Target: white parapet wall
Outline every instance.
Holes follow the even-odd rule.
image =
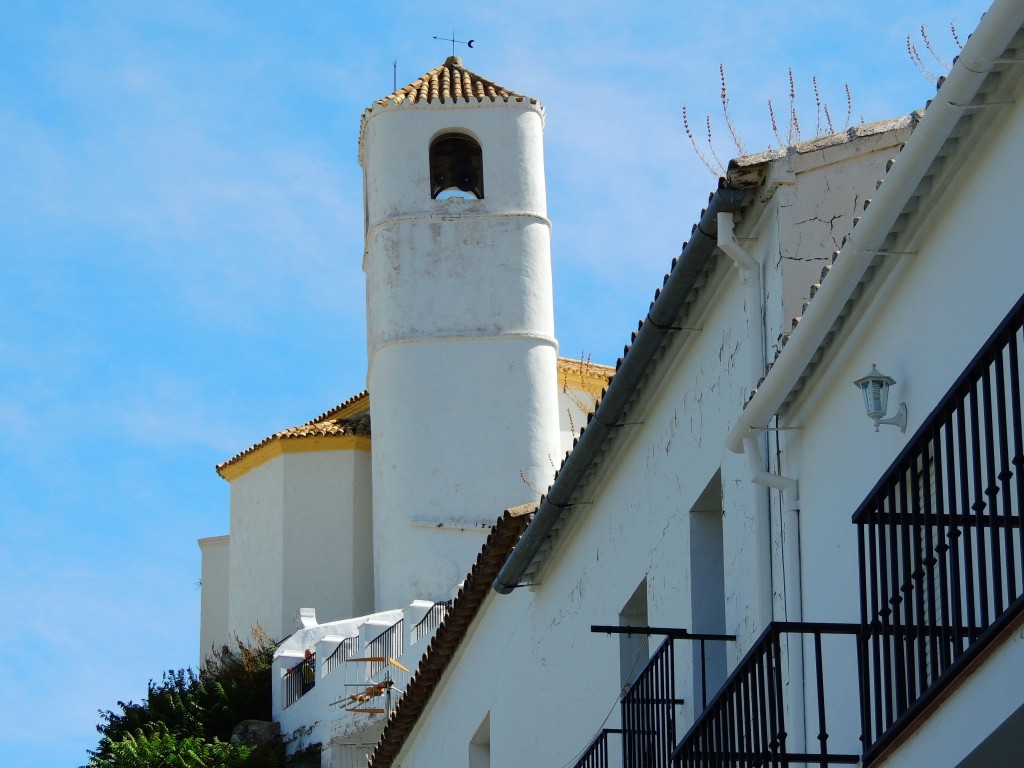
[[[428,631],[419,631],[415,643],[410,636],[414,628],[433,610],[436,618],[444,616],[431,601],[416,600],[403,610],[391,610],[346,620],[314,625],[297,631],[282,643],[275,653],[272,670],[273,688],[273,717],[280,725],[289,752],[320,744],[326,765],[343,766],[351,755],[365,756],[367,747],[375,743],[387,718],[387,712],[396,706],[436,627],[431,621]],[[308,650],[313,652],[311,674],[302,667]]]
[[[346,711],[346,703],[354,685],[364,682],[361,672],[365,663],[332,660],[332,656],[346,640],[353,644],[347,646],[355,655],[364,652],[366,634],[375,636],[382,630],[394,625],[404,617],[400,609],[334,622],[329,622],[295,632],[276,650],[272,669],[273,689],[273,718],[279,723],[290,752],[314,744],[328,744],[336,731],[355,733],[379,719]],[[292,671],[303,662],[306,650],[315,652],[315,684],[304,694],[288,697],[288,678],[302,673]],[[360,674],[352,674],[356,667]]]

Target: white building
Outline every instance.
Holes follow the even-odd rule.
[[[374,103],[363,115],[358,153],[365,177],[365,270],[367,282],[368,389],[306,423],[276,433],[218,466],[218,473],[231,484],[230,535],[202,539],[201,656],[258,626],[283,643],[277,655],[275,713],[293,747],[321,744],[338,752],[336,764],[363,763],[402,684],[399,658],[412,666],[488,535],[497,509],[538,500],[612,372],[605,366],[557,357],[542,143],[544,112],[539,102],[477,76],[453,57],[414,83]],[[317,672],[302,668],[306,650],[316,650]]]
[[[1015,179],[1024,166],[1024,2],[996,1],[971,37],[925,113],[917,117],[734,162],[652,305],[593,418],[536,510],[504,516],[412,678],[373,755],[372,766],[711,766],[762,765],[983,766],[1018,764],[1024,745],[1024,632],[1022,359],[1024,355],[1024,200]],[[870,418],[855,386],[874,366],[891,377],[887,407]]]
[[[537,102],[505,91],[449,62],[364,114],[361,151],[366,177],[370,390],[307,425],[281,433],[220,467],[232,484],[232,536],[204,540],[204,642],[267,615],[284,633],[299,607],[315,606],[324,624],[310,619],[279,650],[275,713],[294,745],[321,744],[323,766],[358,765],[375,738],[371,766],[715,766],[754,765],[989,766],[1019,762],[1024,701],[1024,517],[1024,407],[1020,385],[1024,340],[1024,198],[1015,182],[1024,168],[1024,1],[998,0],[983,19],[925,112],[732,162],[642,321],[585,430],[572,440],[586,396],[596,393],[606,372],[554,359],[546,296],[541,309],[536,290],[474,299],[511,302],[488,312],[462,290],[484,291],[522,266],[547,292],[547,246],[538,142],[543,113]],[[550,486],[542,468],[550,434],[517,443],[508,465],[478,453],[480,429],[551,421],[551,391],[560,401],[561,450],[573,446]],[[420,413],[389,388],[410,377],[440,382],[430,404],[449,393],[475,414],[464,424],[428,414],[429,434],[453,436],[438,448],[417,431]],[[289,588],[292,567],[328,568],[354,551],[349,528],[373,544],[371,584],[345,571],[306,601]],[[325,553],[312,564],[282,539],[281,526],[321,505]],[[485,402],[474,371],[495,371],[507,355],[525,378],[496,393],[527,420]],[[888,376],[888,404],[869,416],[855,386],[874,366]],[[316,685],[303,695],[294,669],[307,648],[317,653]],[[483,152],[451,147],[432,165],[429,148],[451,132],[474,140]],[[459,178],[475,199],[433,200],[437,187]],[[385,504],[401,530],[385,529],[378,519],[379,487],[394,482]],[[407,558],[403,569],[383,577],[381,553],[392,547]],[[263,556],[273,567],[273,584],[260,590],[253,563]],[[437,475],[403,469],[443,454]],[[439,305],[418,288],[425,280],[446,296]],[[398,437],[381,453],[383,421]],[[372,398],[375,435],[361,430]],[[446,225],[466,226],[466,237],[451,240]],[[488,498],[487,472],[504,476]],[[504,147],[491,166],[490,136]],[[365,452],[361,462],[325,454]],[[451,355],[452,372],[432,358]],[[529,487],[547,488],[538,504]]]

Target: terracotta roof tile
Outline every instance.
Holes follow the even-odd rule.
[[[499,85],[464,68],[461,59],[457,56],[451,56],[440,66],[426,73],[416,81],[375,102],[381,106],[422,103],[446,102],[495,101],[526,101],[537,104],[537,99],[530,98]]]
[[[225,477],[224,471],[269,444],[280,440],[297,439],[307,437],[326,437],[359,435],[370,436],[369,399],[368,393],[364,391],[303,424],[276,432],[237,454],[228,460],[217,465],[216,470],[221,477]]]
[[[321,414],[308,422],[303,426],[310,425],[340,416],[352,417],[369,412],[369,395],[368,391],[364,390]]]

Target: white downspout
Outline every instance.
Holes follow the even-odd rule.
[[[764,462],[758,440],[753,435],[743,439],[744,450],[751,475],[751,482],[783,491],[784,509],[788,512],[799,512],[798,481],[794,478],[768,472],[764,468]]]
[[[730,212],[722,212],[717,215],[718,246],[736,265],[740,273],[741,282],[746,288],[746,306],[747,336],[753,348],[750,357],[749,379],[752,386],[757,384],[766,373],[767,345],[764,317],[762,265],[742,247],[736,238],[734,215]],[[760,586],[758,593],[759,626],[765,626],[773,619],[773,582],[771,505],[768,490],[755,497],[756,554],[756,570]]]
[[[797,479],[766,471],[758,439],[751,435],[743,440],[744,447],[752,482],[782,491],[781,532],[779,537],[781,552],[777,557],[773,547],[773,566],[782,571],[774,583],[781,583],[783,591],[782,599],[783,621],[802,622],[802,599],[799,518],[799,488]],[[789,693],[785,697],[788,704],[787,723],[787,752],[802,753],[806,751],[807,737],[806,731],[803,639],[801,634],[787,634],[780,637],[789,683]]]
[[[751,273],[758,275],[760,264],[741,247],[734,235],[734,215],[730,212],[720,212],[717,217],[718,235],[718,246],[728,257],[732,259],[741,272],[742,283],[746,284]]]

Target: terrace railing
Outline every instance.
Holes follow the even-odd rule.
[[[416,643],[422,638],[433,634],[437,629],[450,609],[453,601],[449,600],[436,603],[432,606],[418,623],[413,628],[411,642]]]
[[[1022,298],[935,409],[853,516],[860,530],[861,615],[865,633],[861,682],[866,763],[875,757],[1024,610],[1024,519],[1020,513],[1024,492],[1024,439],[1022,427],[1021,359],[1024,355],[1024,302]]]
[[[307,667],[307,662],[303,660],[287,670],[282,681],[283,689],[283,708],[290,706],[315,686],[316,679],[315,670],[315,654],[311,665]]]
[[[343,640],[325,660],[320,674],[325,677],[331,674],[336,670],[344,665],[350,658],[354,657],[357,651],[359,638],[356,635]]]
[[[827,635],[848,635],[851,657],[856,648],[855,637],[861,632],[857,624],[826,624],[773,622],[764,631],[684,737],[672,756],[673,765],[695,768],[746,766],[785,766],[797,764],[827,766],[859,763],[859,754],[831,751],[826,720],[827,696],[823,659],[822,638]],[[786,672],[784,635],[797,636],[789,641],[803,644],[804,637],[810,637],[815,677],[812,684],[805,680],[805,689],[813,692],[816,702],[816,713],[805,719],[809,723],[816,719],[818,747],[815,751],[794,750],[790,744],[786,721],[787,703],[783,692],[790,681]],[[811,668],[806,653],[803,667]],[[840,694],[847,698],[849,690],[841,690]]]
[[[365,657],[375,659],[368,662],[368,677],[374,676],[388,664],[388,659],[399,659],[402,655],[404,644],[403,631],[404,621],[400,620],[382,632],[375,638],[367,643],[364,652]]]

